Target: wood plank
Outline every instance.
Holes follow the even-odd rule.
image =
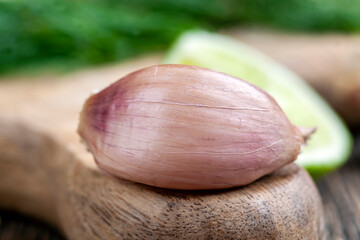
[[[77,240],[130,238],[145,239],[206,239],[210,238],[225,239],[303,239],[304,235],[307,239],[321,239],[325,237],[322,207],[317,189],[306,171],[294,164],[289,165],[245,187],[214,191],[175,191],[146,186],[113,177],[100,171],[95,164],[93,158],[81,143],[76,131],[79,112],[85,99],[93,89],[101,88],[125,74],[141,67],[152,65],[158,63],[158,58],[147,58],[117,66],[89,71],[43,81],[3,82],[0,89],[0,206],[34,215],[58,227],[68,238]]]
[[[356,133],[356,140],[352,156],[347,164],[337,171],[330,174],[317,182],[317,185],[322,197],[325,211],[326,227],[330,237],[330,239],[339,239],[356,240],[360,238],[360,132]]]

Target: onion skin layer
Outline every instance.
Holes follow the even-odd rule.
[[[124,77],[98,93],[93,95],[86,101],[81,114],[78,132],[94,156],[99,168],[111,174],[129,180],[163,188],[192,190],[201,189],[219,189],[245,185],[295,160],[305,139],[298,128],[291,124],[275,100],[265,92],[257,87],[234,77],[207,69],[184,65],[159,65],[139,70]]]

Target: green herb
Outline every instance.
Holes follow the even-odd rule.
[[[249,24],[266,25],[279,28],[316,31],[337,30],[350,32],[360,30],[360,1],[354,0],[280,0],[276,1],[248,0],[237,1],[233,0],[182,0],[134,0],[130,1],[120,0],[89,0],[85,1],[55,0],[0,0],[0,73],[38,66],[60,66],[67,68],[98,64],[120,60],[148,52],[166,49],[169,45],[180,33],[193,28],[204,28],[212,30],[230,25]]]

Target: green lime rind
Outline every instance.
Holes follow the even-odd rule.
[[[331,166],[307,166],[306,169],[311,176],[316,180],[320,178],[326,174],[331,172],[338,168],[337,167]]]
[[[182,35],[170,50],[164,60],[164,63],[185,64],[203,67],[226,73],[245,80],[258,86],[271,94],[282,108],[292,123],[298,126],[309,127],[316,127],[317,131],[312,136],[296,161],[300,165],[307,169],[313,177],[319,177],[339,167],[345,163],[349,157],[352,149],[353,141],[351,134],[343,122],[327,103],[305,82],[299,77],[283,66],[256,50],[240,42],[222,35],[210,33],[202,31],[192,31]]]

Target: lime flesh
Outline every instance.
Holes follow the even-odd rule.
[[[316,133],[312,135],[308,141],[306,146],[298,157],[296,162],[308,170],[312,176],[316,178],[341,166],[349,157],[352,147],[352,139],[351,135],[346,127],[338,116],[320,96],[306,83],[296,75],[281,65],[254,49],[237,41],[221,35],[199,31],[185,33],[180,37],[165,58],[164,63],[171,63],[193,65],[207,68],[226,73],[247,81],[263,89],[273,96],[284,111],[292,123],[298,126],[309,127],[317,127]]]

